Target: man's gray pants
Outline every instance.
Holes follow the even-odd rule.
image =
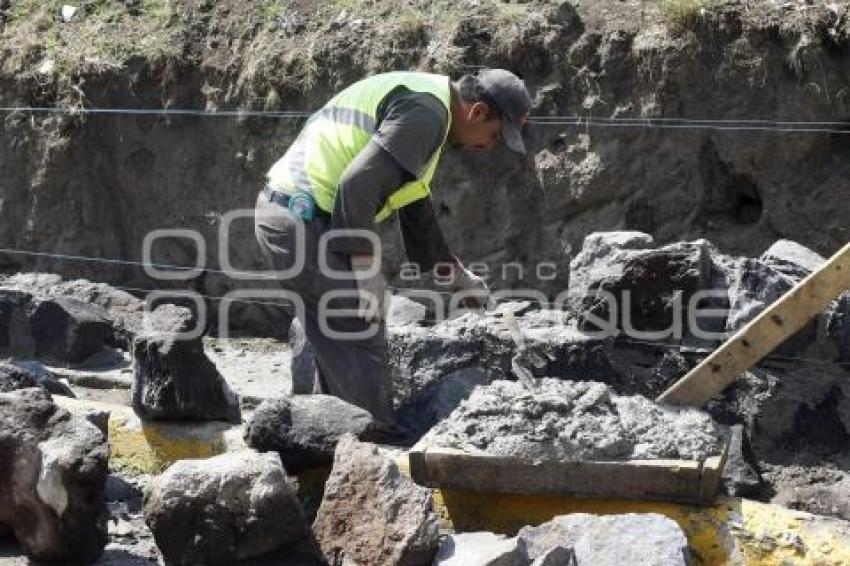
[[[356,308],[356,281],[352,279],[335,279],[320,271],[318,255],[319,238],[330,229],[330,217],[317,215],[311,222],[303,222],[292,215],[289,210],[269,200],[265,193],[261,191],[257,200],[255,212],[255,231],[258,243],[270,270],[282,271],[294,268],[300,242],[304,257],[303,267],[291,276],[279,281],[284,289],[298,295],[303,305],[303,312],[295,312],[316,358],[316,372],[313,391],[333,395],[369,411],[377,419],[388,425],[395,423],[392,405],[392,386],[387,357],[386,331],[383,325],[369,338],[331,338],[321,328],[320,300],[327,292],[344,291],[349,298],[330,301],[333,309]],[[325,318],[327,327],[338,333],[348,335],[366,332],[371,327],[362,319],[355,316],[342,317],[335,315]],[[351,271],[348,256],[326,250],[325,257],[328,267],[338,271]],[[296,222],[304,227],[299,235],[296,230]]]

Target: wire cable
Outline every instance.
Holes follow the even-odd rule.
[[[76,107],[0,107],[0,113],[12,114],[17,113],[50,114],[74,114],[143,115],[225,117],[257,117],[280,118],[308,118],[314,112],[304,111],[272,111],[244,110],[240,109],[230,110],[181,109],[173,108],[98,108]]]
[[[556,126],[617,128],[680,129],[742,132],[819,133],[850,134],[850,121],[806,121],[755,119],[725,119],[646,117],[603,117],[571,115],[531,115],[528,120],[529,124],[537,126]],[[184,116],[221,118],[240,118],[253,117],[287,119],[307,119],[316,111],[294,110],[260,110],[238,109],[212,110],[184,108],[113,108],[13,106],[0,108],[0,113],[10,114],[23,113],[38,114],[99,115]]]
[[[218,269],[193,266],[186,266],[170,264],[146,262],[114,258],[109,258],[75,255],[41,252],[8,248],[0,248],[0,253],[5,253],[13,255],[23,255],[37,257],[45,257],[54,259],[111,264],[145,267],[152,267],[167,270],[176,270],[206,272],[229,275],[231,276],[238,275],[241,271],[226,271]],[[265,277],[256,277],[264,279],[274,279],[273,275]]]
[[[115,258],[104,258],[88,256],[50,253],[8,248],[0,248],[0,252],[38,257],[49,257],[61,260],[80,261],[110,264],[123,264],[133,266],[154,266],[167,269],[200,270],[233,276],[233,273],[216,269],[158,263],[151,263]],[[291,313],[292,309],[291,304],[250,299],[236,299],[225,296],[206,295],[195,291],[183,289],[150,289],[137,287],[109,285],[113,288],[133,293],[159,293],[167,296],[168,291],[175,291],[174,297],[185,296],[196,296],[209,301],[228,301],[281,308]],[[676,342],[641,340],[621,334],[605,337],[610,340],[655,348],[666,348],[675,349],[680,353],[706,355],[713,353],[713,349],[696,347]],[[762,361],[792,362],[796,363],[800,362],[817,365],[836,365],[847,368],[850,363],[797,356],[767,355]],[[553,307],[560,310],[565,305],[558,303],[527,300],[543,307]],[[387,288],[392,291],[409,292],[422,291],[418,289],[391,287]],[[427,292],[445,295],[454,295],[449,291],[428,290]],[[565,316],[569,315],[568,311],[563,311]]]

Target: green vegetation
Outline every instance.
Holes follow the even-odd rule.
[[[7,26],[13,27],[23,21],[37,16],[45,27],[61,22],[61,11],[64,4],[69,4],[68,0],[20,0],[12,5],[8,12]],[[75,18],[95,18],[107,21],[120,21],[131,14],[130,9],[113,0],[95,0],[78,9]],[[166,24],[171,14],[170,0],[142,0],[138,6],[132,9],[140,16]]]
[[[0,65],[5,71],[13,73],[31,73],[39,77],[39,83],[45,85],[53,83],[58,101],[73,107],[84,103],[81,76],[88,71],[123,67],[130,58],[138,56],[151,60],[179,52],[180,44],[174,41],[176,31],[172,25],[175,14],[171,0],[141,0],[135,7],[111,0],[95,0],[80,6],[69,21],[62,21],[62,5],[71,4],[66,0],[20,0],[11,4],[5,24],[0,30]]]
[[[278,109],[280,105],[280,97],[276,89],[272,87],[268,91],[264,99],[263,104],[263,110],[268,111],[272,111]]]
[[[43,3],[36,0],[21,0],[21,1],[14,3],[7,12],[7,20],[6,25],[11,27],[32,16],[40,7]]]
[[[397,19],[399,29],[402,35],[406,37],[413,37],[421,33],[427,25],[426,17],[419,11],[408,8],[401,11]]]
[[[327,4],[336,10],[347,10],[349,11],[359,7],[363,0],[330,0]]]
[[[436,50],[444,61],[443,71],[460,71],[467,37],[480,35],[492,37],[493,49],[505,51],[511,39],[521,32],[523,23],[541,6],[537,4],[507,3],[502,0],[478,0],[473,9],[455,0],[404,0],[394,3],[372,0],[329,0],[315,4],[315,13],[304,0],[261,0],[238,3],[233,0],[139,0],[130,4],[117,0],[12,0],[4,26],[0,27],[0,66],[7,74],[32,76],[50,94],[70,106],[85,104],[86,76],[109,70],[116,71],[141,60],[155,69],[168,60],[197,55],[217,69],[239,64],[232,59],[245,58],[234,90],[250,96],[266,109],[280,106],[285,91],[272,89],[268,81],[298,85],[298,91],[307,92],[320,81],[344,75],[344,70],[334,71],[339,61],[350,61],[369,70],[422,66],[426,50]],[[295,32],[281,26],[281,19],[296,13],[301,24]],[[62,6],[68,4],[80,7],[69,21],[62,21]],[[376,49],[356,49],[360,43],[376,45]]]
[[[712,0],[660,0],[661,8],[663,14],[667,22],[673,26],[683,29],[691,28],[698,22],[706,10],[711,7]]]
[[[497,11],[495,15],[495,22],[497,26],[506,26],[515,25],[524,20],[527,16],[529,11],[526,5],[522,4],[503,4],[497,7]]]
[[[172,16],[171,0],[142,0],[137,7],[129,8],[113,0],[95,0],[78,9],[69,22],[62,22],[61,11],[67,0],[21,0],[13,4],[8,12],[8,19],[2,33],[4,39],[18,39],[25,43],[40,42],[50,56],[59,47],[74,47],[85,48],[86,55],[94,55],[89,50],[101,48],[104,54],[124,54],[129,46],[121,43],[136,43],[143,48],[151,42],[143,40],[150,37],[151,32],[160,31],[167,26]],[[96,38],[85,32],[93,29],[98,32]]]

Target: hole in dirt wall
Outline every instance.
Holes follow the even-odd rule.
[[[709,140],[701,149],[699,174],[703,187],[703,196],[701,204],[705,219],[716,223],[742,225],[751,225],[759,222],[765,208],[757,185],[749,176],[736,172],[732,164],[723,161],[713,143]]]

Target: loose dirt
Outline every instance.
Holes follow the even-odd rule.
[[[707,414],[691,408],[679,409],[662,407],[640,396],[618,396],[604,384],[593,382],[572,382],[553,379],[536,380],[530,389],[518,382],[500,381],[478,388],[448,417],[426,435],[427,442],[433,445],[460,448],[469,452],[511,457],[532,461],[551,460],[568,461],[650,459],[684,459],[701,461],[720,452],[722,432]]]

